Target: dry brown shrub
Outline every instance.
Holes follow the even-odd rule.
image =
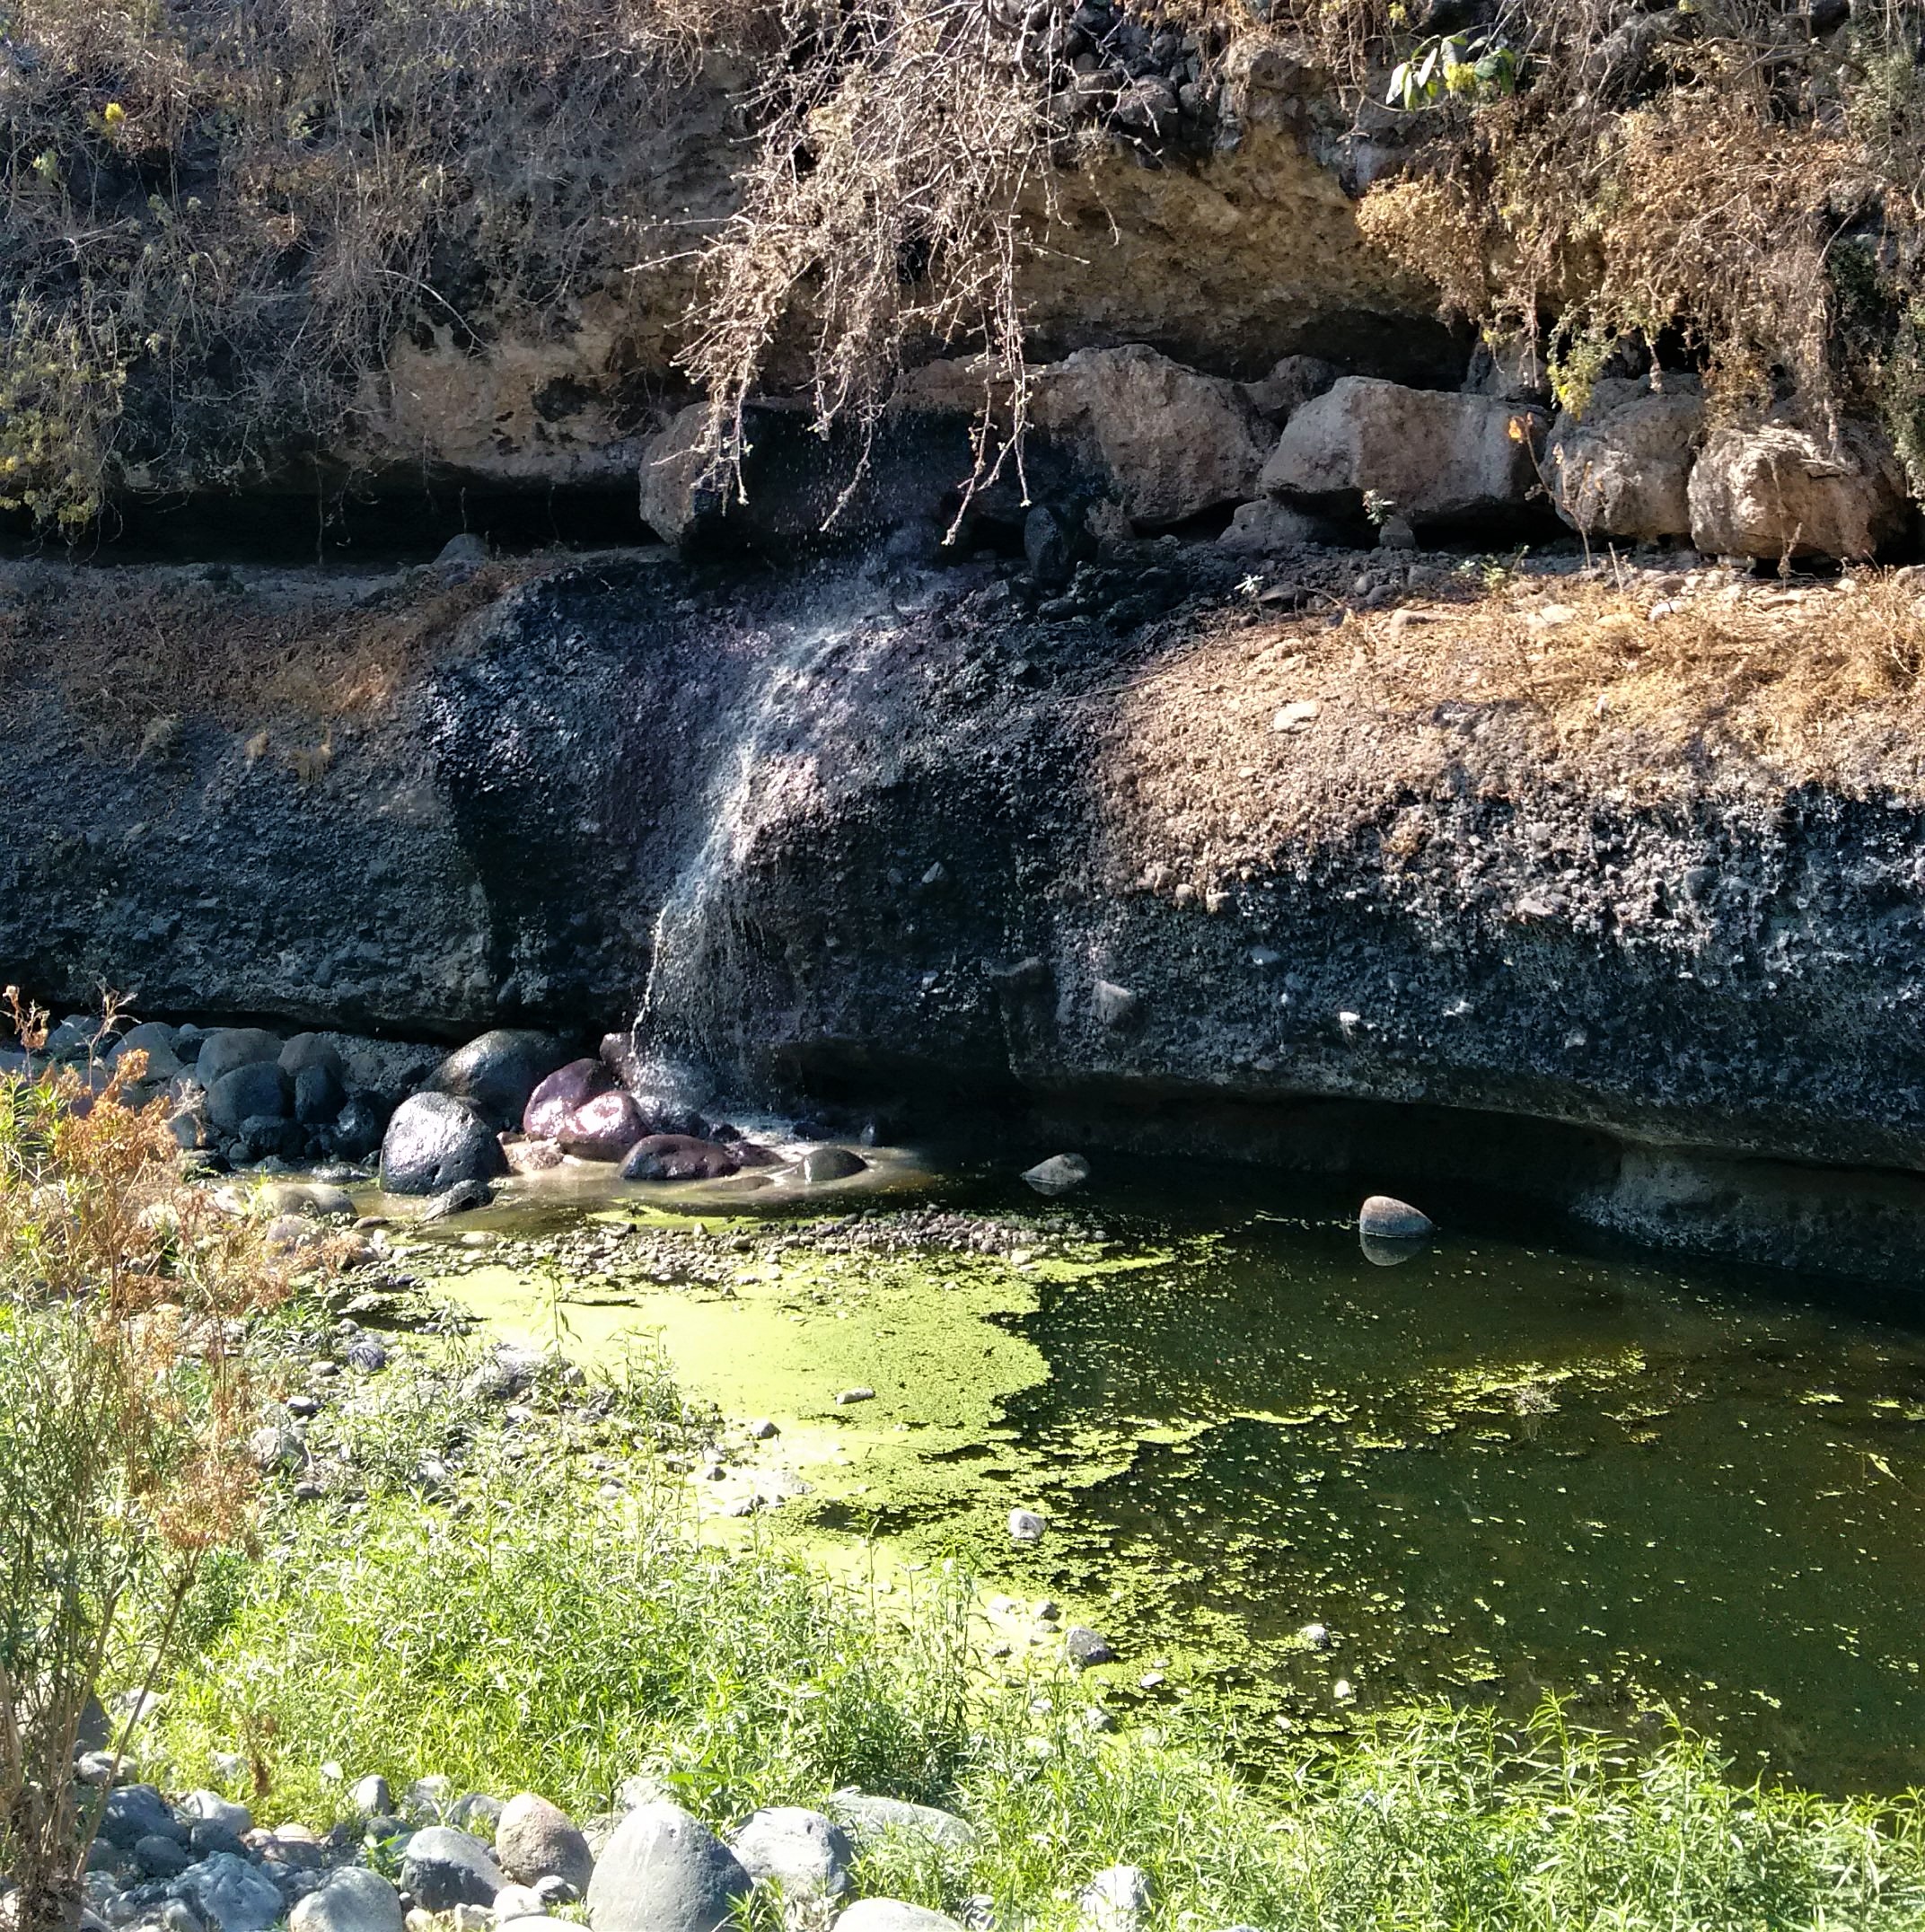
[[[1668,333],[1705,365],[1716,398],[1729,411],[1755,410],[1793,396],[1816,427],[1864,395],[1868,364],[1891,352],[1842,337],[1834,266],[1841,237],[1867,251],[1887,337],[1921,293],[1918,242],[1925,219],[1925,81],[1914,61],[1921,24],[1914,8],[1862,9],[1849,33],[1814,40],[1795,13],[1745,0],[1629,14],[1589,0],[1556,0],[1497,22],[1520,61],[1520,86],[1511,96],[1442,101],[1412,116],[1418,137],[1402,176],[1373,187],[1359,210],[1364,232],[1438,288],[1440,308],[1480,318],[1496,332],[1549,333],[1567,397],[1581,408],[1592,374],[1620,338],[1649,348]],[[1296,7],[1293,27],[1330,58],[1358,96],[1381,86],[1384,69],[1416,37],[1377,26],[1375,4]]]
[[[264,1248],[259,1228],[223,1214],[180,1178],[163,1100],[135,1105],[146,1061],[138,1051],[123,1054],[101,1089],[71,1069],[0,1078],[0,1866],[17,1885],[15,1922],[27,1932],[73,1925],[77,1916],[82,1866],[106,1793],[103,1786],[83,1810],[72,1773],[83,1715],[110,1671],[146,1692],[169,1664],[180,1612],[209,1550],[245,1536],[256,1471],[246,1442],[254,1406],[242,1340],[247,1318],[282,1295],[286,1271]],[[45,1022],[8,989],[16,1031],[31,1045]]]
[[[1490,237],[1463,196],[1443,178],[1417,176],[1384,182],[1363,199],[1357,211],[1358,228],[1367,240],[1422,277],[1437,289],[1440,311],[1446,314],[1480,321],[1491,312],[1494,293],[1490,258]]]
[[[743,407],[760,385],[784,329],[799,326],[807,334],[815,424],[824,434],[847,420],[868,439],[905,361],[964,344],[986,356],[980,473],[991,472],[1023,434],[1026,390],[1024,315],[1015,289],[1019,257],[1046,234],[1055,215],[1052,150],[1065,128],[1051,114],[1041,72],[1025,73],[1023,50],[975,0],[864,0],[797,31],[789,59],[767,74],[754,101],[761,133],[742,176],[742,204],[723,235],[705,251],[694,337],[683,364],[709,400],[708,454],[739,472],[745,444]]]

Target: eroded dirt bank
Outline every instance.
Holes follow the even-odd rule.
[[[893,1104],[905,1134],[954,1126],[959,1102],[1103,1143],[1498,1182],[1641,1237],[1821,1269],[1906,1274],[1925,1233],[1925,1054],[1917,1012],[1925,919],[1915,619],[1903,573],[1790,592],[1773,583],[1666,567],[1482,577],[1444,558],[1306,551],[1265,567],[1167,539],[1114,554],[1041,616],[1009,564],[724,578],[693,572],[664,552],[377,576],[11,566],[0,593],[11,725],[0,752],[13,825],[0,866],[0,962],[7,978],[69,1006],[111,987],[157,1015],[266,1018],[452,1040],[505,1021],[600,1030],[643,1012],[652,1035],[743,1086]]]

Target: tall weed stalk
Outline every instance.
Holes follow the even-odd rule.
[[[12,1919],[25,1932],[74,1924],[79,1909],[81,1871],[107,1787],[75,1785],[75,1755],[87,1714],[110,1674],[145,1693],[171,1668],[180,1613],[208,1550],[244,1532],[254,1470],[243,1446],[250,1403],[238,1324],[280,1287],[250,1226],[220,1214],[180,1181],[159,1107],[139,1111],[123,1102],[145,1066],[136,1051],[124,1055],[100,1092],[74,1071],[0,1078],[0,1872],[18,1889]],[[15,1006],[22,1036],[31,1042],[44,1018]],[[141,1701],[136,1695],[113,1743],[117,1760]]]

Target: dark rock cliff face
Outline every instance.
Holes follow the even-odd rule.
[[[0,865],[0,971],[48,998],[81,1005],[110,985],[155,1015],[266,1019],[455,1040],[504,1022],[594,1029],[628,1023],[734,1086],[838,1099],[896,1098],[910,1133],[951,1127],[965,1104],[1099,1143],[1508,1186],[1638,1237],[1817,1269],[1903,1276],[1925,1234],[1925,864],[1916,804],[1812,789],[1784,795],[1712,781],[1656,804],[1525,770],[1500,707],[1407,722],[1443,744],[1420,856],[1393,847],[1383,811],[1273,846],[1202,886],[1154,855],[1126,799],[1173,740],[1144,738],[1142,691],[1217,593],[1200,580],[1189,612],[1135,626],[1033,621],[989,564],[927,575],[710,579],[663,558],[585,563],[512,592],[306,785],[225,727],[188,716],[171,755],[101,754],[49,689],[19,694],[0,756],[14,829]]]

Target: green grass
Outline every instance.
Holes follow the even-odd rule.
[[[371,1476],[365,1500],[276,1509],[268,1552],[218,1568],[196,1607],[198,1655],[174,1685],[158,1769],[174,1783],[201,1782],[214,1751],[251,1751],[266,1781],[259,1813],[326,1824],[340,1797],[322,1764],[397,1781],[439,1771],[462,1790],[541,1790],[582,1815],[606,1808],[620,1779],[650,1769],[718,1826],[764,1803],[814,1803],[844,1783],[952,1806],[979,1827],[974,1852],[948,1857],[899,1841],[869,1853],[861,1888],[953,1910],[973,1893],[994,1899],[1001,1932],[1073,1925],[1077,1891],[1103,1866],[1133,1861],[1154,1875],[1156,1932],[1213,1932],[1235,1923],[1325,1932],[1573,1932],[1573,1928],[1877,1928],[1925,1926],[1925,1815],[1915,1797],[1843,1803],[1730,1782],[1713,1746],[1682,1734],[1652,1749],[1570,1730],[1551,1704],[1524,1730],[1439,1707],[1377,1720],[1344,1743],[1267,1748],[1261,1780],[1239,1771],[1223,1710],[1103,1733],[1090,1726],[1090,1693],[1052,1669],[1015,1689],[991,1680],[971,1654],[961,1585],[941,1577],[917,1601],[870,1596],[773,1550],[701,1547],[672,1502],[651,1505],[643,1449],[634,1506],[598,1503],[592,1472],[569,1462],[583,1445],[580,1394],[560,1394],[524,1460],[511,1459],[485,1409],[441,1417],[436,1440],[473,1437],[463,1474],[435,1501],[400,1488],[376,1410],[344,1424]],[[422,1423],[420,1392],[395,1376],[391,1410],[410,1433]],[[620,1403],[598,1418],[603,1441],[637,1427]]]

